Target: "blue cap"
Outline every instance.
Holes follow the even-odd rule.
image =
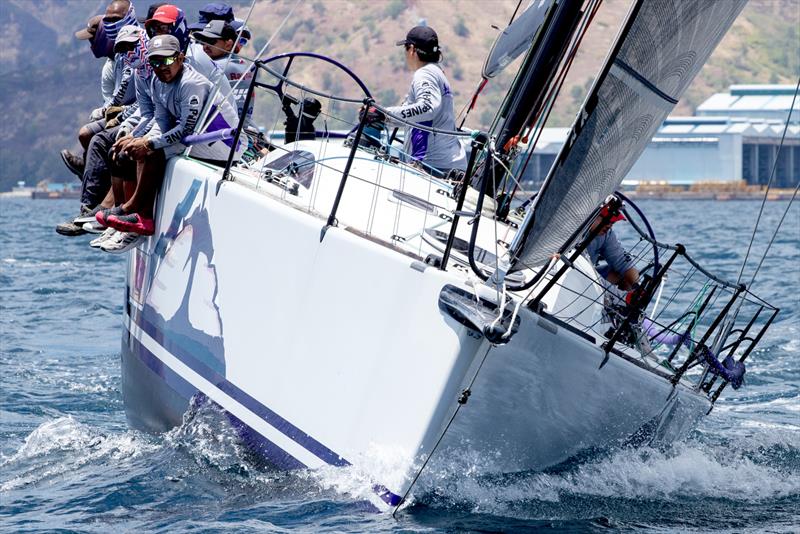
[[[199,12],[199,21],[189,26],[190,31],[191,30],[203,29],[211,20],[222,20],[226,22],[231,23],[234,19],[233,9],[230,5],[222,3],[208,3]]]
[[[241,32],[241,38],[247,40],[251,39],[251,34],[249,30],[242,20],[235,19],[234,21],[230,23],[232,27],[236,30],[237,34],[239,33],[240,29],[243,25],[245,27]]]

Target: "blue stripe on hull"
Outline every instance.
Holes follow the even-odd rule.
[[[350,466],[350,462],[326,447],[230,382],[225,378],[198,361],[151,323],[138,314],[136,324],[165,349],[195,372],[227,394],[233,399],[273,427],[328,464],[336,466]],[[199,390],[173,370],[145,347],[130,332],[126,332],[127,343],[123,343],[123,350],[128,351],[130,356],[138,359],[170,388],[186,400],[186,405]],[[245,440],[258,454],[279,468],[288,469],[305,468],[305,465],[232,414],[226,411],[240,430],[244,429],[246,433]],[[402,498],[381,485],[376,485],[372,489],[387,505],[396,506]]]

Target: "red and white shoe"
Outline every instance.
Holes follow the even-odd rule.
[[[153,235],[155,227],[153,219],[143,217],[136,213],[121,215],[109,215],[106,221],[108,226],[122,232],[129,232],[144,236]]]

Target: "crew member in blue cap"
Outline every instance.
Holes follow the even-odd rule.
[[[199,12],[199,22],[189,25],[189,31],[192,32],[203,30],[207,24],[213,20],[221,20],[230,24],[235,20],[232,6],[222,3],[208,3]]]

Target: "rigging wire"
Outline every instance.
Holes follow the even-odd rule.
[[[783,146],[785,138],[791,119],[794,108],[795,101],[800,90],[800,78],[799,76],[792,101],[786,121],[780,143],[777,150],[775,160],[773,164],[768,182],[764,194],[756,221],[754,226],[753,231],[737,280],[737,284],[739,284],[745,269],[763,212],[767,198],[777,167],[781,150]],[[761,261],[763,261],[769,248],[768,246]],[[753,280],[756,278],[754,272]],[[772,236],[774,241],[775,235]],[[761,263],[758,264],[760,269]],[[795,194],[798,192],[795,189]],[[757,274],[758,269],[755,270]],[[794,199],[794,194],[792,200]]]
[[[752,286],[753,283],[776,237],[783,223],[785,218],[789,211],[795,199],[800,188],[800,180],[795,188],[792,196],[770,240],[762,257],[753,274],[752,278],[748,287]]]
[[[458,127],[459,131],[462,129],[468,116],[475,106],[478,98],[480,94],[486,86],[489,80],[488,78],[482,76],[479,84],[472,97],[464,106],[457,115],[457,119],[463,117]],[[506,29],[513,23],[520,8],[523,0],[519,0],[515,9],[507,25]]]
[[[445,427],[428,455],[420,468],[417,472],[411,483],[392,513],[393,518],[395,515],[406,499],[415,484],[430,460],[433,456],[461,408],[466,404],[467,400],[471,393],[471,390],[485,362],[487,357],[494,345],[490,344],[485,353],[478,367],[468,385],[462,392],[458,400],[457,406]]]
[[[279,25],[259,51],[255,58],[251,61],[254,63],[259,60],[270,45],[273,40],[279,33],[292,15],[297,7],[304,0],[297,0]],[[205,111],[201,120],[197,124],[199,127],[215,117],[221,112],[221,107],[217,107],[213,116],[209,116],[213,106],[210,105]],[[219,81],[215,86],[212,96],[209,100],[209,103],[212,103],[219,91]],[[239,85],[245,78],[241,76],[231,88],[231,95]],[[251,13],[257,0],[253,0],[251,8]],[[192,146],[189,146],[186,155],[190,154]],[[249,19],[250,13],[249,13],[245,20]]]
[[[589,9],[588,19],[577,32],[578,37],[574,44],[560,73],[546,96],[544,106],[538,115],[529,118],[524,124],[527,124],[528,136],[533,130],[538,122],[539,126],[532,144],[527,147],[527,157],[519,173],[520,179],[524,174],[540,138],[565,81],[581,43],[597,12],[603,0],[597,0]],[[518,191],[518,187],[516,185],[511,194],[511,199],[513,199]],[[519,136],[523,134],[526,127],[525,125],[519,133]]]

